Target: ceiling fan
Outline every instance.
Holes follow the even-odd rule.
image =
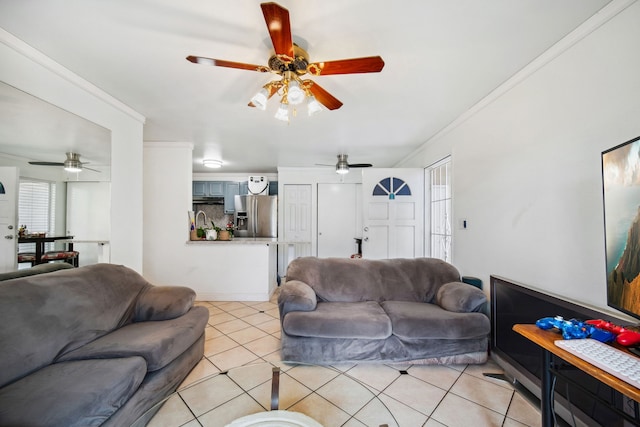
[[[376,56],[310,63],[308,54],[300,47],[293,43],[288,10],[275,3],[262,3],[261,7],[275,52],[269,59],[267,66],[242,63],[197,56],[188,56],[186,59],[194,63],[208,65],[233,68],[261,72],[269,72],[280,75],[281,79],[267,83],[251,100],[249,106],[264,110],[269,99],[277,92],[282,96],[280,108],[276,114],[277,119],[288,121],[288,105],[298,105],[306,99],[310,116],[321,109],[320,103],[330,110],[339,109],[344,104],[313,81],[308,79],[303,80],[299,77],[308,73],[314,76],[342,74],[365,73],[380,72],[384,66],[384,61],[380,56]]]
[[[84,166],[84,165],[89,163],[84,163],[80,161],[80,154],[71,152],[67,152],[66,155],[67,159],[63,162],[57,162],[35,161],[29,161],[28,163],[32,165],[45,166],[63,166],[67,172],[80,172],[84,169],[90,170],[95,172],[99,172],[101,171]]]
[[[350,168],[363,168],[372,167],[373,165],[369,163],[356,163],[350,164],[347,159],[349,155],[343,154],[337,154],[338,161],[335,165],[336,173],[341,174],[347,174]],[[317,165],[324,166],[332,166],[334,165],[319,164]]]

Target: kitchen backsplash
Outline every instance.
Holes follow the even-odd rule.
[[[211,221],[213,221],[216,226],[224,229],[228,223],[233,221],[233,215],[229,214],[224,214],[224,205],[194,204],[194,212],[203,211],[206,215],[208,223],[207,222],[206,227],[211,228]]]

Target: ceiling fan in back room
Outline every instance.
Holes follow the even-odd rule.
[[[350,168],[363,168],[372,167],[373,165],[369,163],[348,163],[348,155],[344,154],[338,154],[337,157],[338,161],[335,165],[336,173],[341,174],[347,174]],[[332,166],[334,165],[322,164],[316,164],[322,166]]]
[[[67,152],[66,155],[67,159],[63,162],[32,161],[27,162],[32,165],[45,166],[63,166],[66,172],[80,172],[84,169],[90,170],[96,172],[101,172],[99,171],[85,166],[88,162],[80,162],[80,154],[71,152]]]
[[[307,100],[308,115],[314,114],[322,109],[321,105],[330,110],[338,109],[344,104],[312,80],[299,78],[308,73],[314,76],[380,72],[384,66],[384,61],[380,56],[376,56],[317,62],[310,63],[308,53],[297,45],[293,44],[288,10],[275,3],[262,3],[261,7],[275,52],[269,59],[267,66],[250,64],[190,55],[186,59],[194,63],[208,65],[233,68],[261,72],[269,72],[280,75],[281,79],[268,82],[251,100],[249,106],[265,110],[268,101],[276,92],[281,96],[280,105],[275,115],[276,119],[289,121],[289,105],[294,106],[293,114],[295,115],[295,107]]]

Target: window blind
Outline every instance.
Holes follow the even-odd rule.
[[[18,222],[20,226],[25,225],[30,233],[41,232],[45,232],[49,235],[55,234],[55,184],[51,182],[26,180],[21,179],[19,185]],[[33,244],[19,244],[19,252],[33,252],[35,249]],[[52,244],[46,244],[45,249],[49,251]]]

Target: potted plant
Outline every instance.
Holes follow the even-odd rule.
[[[220,229],[221,231],[220,227],[215,226],[214,222],[212,220],[211,223],[212,227],[206,231],[206,239],[209,240],[217,240],[219,235]]]
[[[218,232],[218,236],[219,240],[230,240],[233,235],[233,222],[228,222],[225,229]]]

